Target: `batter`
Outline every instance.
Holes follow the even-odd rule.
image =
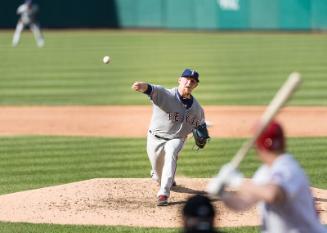
[[[322,226],[315,208],[314,199],[311,192],[309,179],[300,165],[291,154],[286,152],[286,144],[283,130],[280,124],[272,121],[256,141],[256,147],[259,158],[263,163],[257,171],[251,181],[235,182],[238,178],[231,172],[225,185],[239,183],[234,192],[224,191],[221,195],[221,200],[229,207],[236,210],[245,210],[257,204],[260,211],[262,224],[261,229],[261,233],[326,233],[327,229]]]

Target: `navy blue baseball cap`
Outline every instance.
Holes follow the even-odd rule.
[[[198,83],[199,81],[199,73],[197,71],[193,70],[187,68],[187,69],[184,70],[181,76],[182,77],[190,78],[194,78]]]

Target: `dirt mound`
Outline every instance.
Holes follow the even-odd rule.
[[[138,179],[134,178],[116,179],[106,179],[94,179],[78,182],[9,194],[0,196],[0,221],[40,223],[67,224],[116,225],[151,227],[181,227],[181,209],[188,196],[204,191],[209,179],[187,178],[176,178],[178,185],[172,192],[169,206],[165,207],[156,207],[156,193],[158,189],[158,185],[150,179]],[[218,200],[213,202],[219,212],[215,221],[217,226],[242,226],[257,225],[259,222],[258,217],[254,208],[248,211],[240,213],[232,212],[224,207],[222,203]],[[327,192],[322,190],[315,190],[321,212],[321,216],[326,224],[327,220],[327,206],[326,202],[327,198]]]

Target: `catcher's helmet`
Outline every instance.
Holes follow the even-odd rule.
[[[283,130],[280,124],[274,121],[272,121],[266,128],[256,141],[256,145],[258,149],[260,149],[275,152],[279,152],[284,151],[285,147],[285,140]]]
[[[212,204],[211,203],[209,198],[203,195],[197,194],[197,195],[190,197],[186,202],[182,210],[184,226],[184,232],[214,232],[212,231],[214,223],[215,222],[213,222],[215,214],[215,210]]]
[[[213,218],[215,214],[215,212],[214,208],[211,203],[209,198],[205,196],[198,194],[189,198],[184,206],[183,211],[183,215],[186,216],[190,217],[207,218]]]

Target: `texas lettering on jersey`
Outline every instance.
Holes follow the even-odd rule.
[[[200,120],[197,120],[195,116],[187,115],[186,114],[185,118],[178,112],[169,112],[168,115],[169,120],[175,122],[183,122],[185,119],[185,122],[196,127],[200,124]]]

